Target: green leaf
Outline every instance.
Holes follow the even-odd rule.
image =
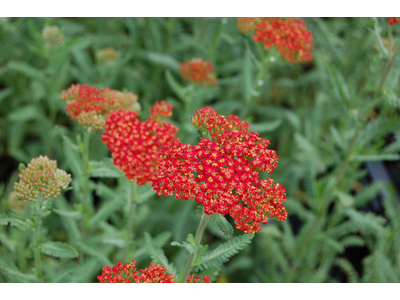
[[[250,124],[250,129],[251,131],[261,133],[274,131],[276,129],[281,125],[282,121],[283,120],[277,120],[273,121],[270,121],[253,124]]]
[[[186,241],[185,241],[181,243],[175,241],[170,244],[173,246],[177,246],[185,249],[190,253],[188,254],[193,254],[201,248],[203,246],[196,246],[195,244],[195,240],[192,234],[189,234],[187,237]]]
[[[197,205],[196,212],[199,217],[202,217],[204,211],[204,207],[200,205],[198,207]]]
[[[24,62],[20,61],[12,61],[8,63],[8,68],[21,73],[31,78],[40,80],[46,83],[47,83],[46,77],[45,77],[44,73],[38,70]]]
[[[168,67],[176,71],[179,71],[180,64],[177,60],[170,56],[169,55],[152,52],[141,52],[144,58],[148,60],[153,63]]]
[[[165,73],[165,74],[168,84],[170,87],[182,101],[186,102],[185,91],[184,93],[184,88],[179,85],[175,79],[167,69]]]
[[[101,221],[106,219],[113,213],[123,207],[125,200],[123,197],[117,196],[112,201],[108,201],[103,205],[100,208],[96,213],[90,220],[88,226],[91,227],[95,226],[97,224]]]
[[[11,121],[16,122],[20,122],[28,120],[40,120],[43,116],[42,112],[40,111],[38,106],[33,104],[31,105],[25,106],[21,108],[18,108],[8,115],[8,119]]]
[[[98,247],[98,245],[94,245],[94,246],[87,244],[89,243],[79,241],[78,243],[77,241],[77,245],[83,252],[100,260],[103,265],[111,266],[113,265],[112,263],[104,253],[101,248]]]
[[[400,155],[398,154],[377,154],[373,155],[356,155],[351,159],[354,161],[364,162],[365,161],[395,161],[400,159]]]
[[[19,171],[21,172],[26,169],[26,168],[25,164],[21,163],[19,165]]]
[[[11,226],[15,226],[22,230],[25,230],[29,225],[17,215],[11,213],[8,215],[4,214],[0,215],[0,225],[8,225],[9,222]]]
[[[70,245],[64,243],[48,241],[41,246],[41,251],[46,254],[51,256],[63,258],[70,257],[68,258],[73,258],[78,257],[79,254],[75,248]]]
[[[220,214],[214,214],[212,215],[211,216],[211,220],[215,222],[223,233],[224,233],[225,236],[229,236],[233,234],[234,230],[232,226],[224,216]]]
[[[224,262],[228,261],[230,257],[237,253],[250,243],[254,236],[253,234],[243,234],[245,235],[238,236],[230,240],[219,245],[216,249],[206,252],[202,257],[198,256],[194,265],[194,270],[195,272],[214,267],[222,265]]]
[[[79,147],[72,142],[68,137],[61,133],[62,139],[63,137],[64,151],[65,155],[69,166],[74,176],[80,177],[83,173],[83,164],[78,154]]]
[[[4,274],[4,276],[8,279],[10,283],[23,283],[38,282],[37,277],[32,274],[25,274],[19,271],[16,267],[12,268],[11,267],[7,267],[5,262],[1,259],[0,260],[0,273]]]
[[[75,219],[81,219],[81,213],[77,211],[68,211],[57,209],[53,209],[53,211],[59,215]]]
[[[90,163],[92,168],[91,169],[91,177],[95,177],[96,178],[101,177],[114,178],[118,178],[122,176],[123,176],[123,172],[117,167],[112,163],[109,161],[99,161],[101,162],[95,161],[91,161]]]
[[[151,257],[153,261],[162,265],[168,270],[168,273],[173,274],[177,274],[176,270],[173,264],[168,262],[168,260],[165,255],[162,249],[154,244],[151,237],[149,233],[145,232],[145,243]]]

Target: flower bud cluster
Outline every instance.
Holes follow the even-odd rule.
[[[135,266],[136,262],[134,259],[131,263],[123,264],[119,263],[111,268],[107,266],[103,267],[102,274],[97,276],[97,279],[102,283],[176,283],[175,278],[177,277],[167,273],[168,270],[163,266],[159,264],[151,263],[149,268],[137,270]],[[201,280],[201,278],[197,277],[193,280],[194,275],[189,275],[187,282],[197,282]],[[209,277],[205,275],[202,282],[209,283]]]
[[[24,214],[26,210],[26,201],[22,201],[18,199],[18,193],[14,192],[12,192],[9,197],[8,204],[9,209],[14,213],[17,214]]]
[[[109,47],[107,47],[100,49],[97,53],[97,57],[98,57],[100,61],[104,62],[107,66],[112,66],[116,63],[115,62],[119,56],[119,52],[118,51],[114,49]]]
[[[204,61],[203,59],[195,58],[190,61],[186,61],[180,65],[180,72],[183,78],[189,81],[196,82],[200,85],[205,86],[213,86],[217,85],[218,81],[213,73],[214,69],[210,61]]]
[[[64,40],[64,37],[60,30],[58,26],[47,26],[43,28],[42,33],[42,38],[48,48],[52,49],[56,48],[62,44]]]
[[[40,156],[37,158],[33,158],[24,171],[23,169],[19,175],[20,179],[19,182],[14,184],[14,190],[17,194],[19,200],[28,201],[35,201],[40,194],[46,199],[51,198],[56,198],[61,194],[61,190],[67,188],[71,180],[71,175],[62,170],[57,169],[57,164],[55,160],[51,160],[46,156]]]
[[[151,179],[158,169],[158,165],[160,160],[159,149],[168,145],[172,145],[179,139],[175,136],[179,128],[169,123],[164,123],[157,120],[149,119],[145,121],[139,121],[137,112],[122,110],[115,110],[108,115],[105,125],[105,131],[102,135],[102,140],[107,146],[112,153],[114,160],[114,164],[120,168],[129,180],[137,180],[138,185],[142,185],[151,183]],[[161,103],[153,108],[154,116],[170,115],[171,106],[165,103]],[[165,111],[163,107],[167,107]]]
[[[255,18],[238,18],[237,20],[239,29],[244,32],[254,31],[253,40],[263,43],[266,50],[273,46],[276,46],[282,57],[289,62],[300,62],[311,61],[313,57],[310,50],[314,49],[312,36],[312,32],[307,30],[304,21],[294,18],[283,18],[261,17]]]
[[[160,195],[172,196],[175,192],[176,197],[187,200],[194,199],[203,206],[206,214],[218,213],[223,215],[230,214],[235,221],[237,229],[242,230],[247,233],[254,233],[260,231],[260,222],[267,223],[269,216],[283,221],[287,216],[287,212],[282,204],[286,199],[285,189],[279,184],[273,185],[273,179],[261,180],[259,171],[272,172],[277,165],[278,157],[274,150],[267,149],[270,142],[249,131],[249,125],[235,116],[231,115],[227,117],[218,115],[215,110],[208,107],[196,112],[192,119],[192,123],[202,131],[210,132],[212,141],[205,138],[201,139],[198,145],[194,146],[187,145],[177,142],[172,146],[168,146],[161,150],[163,159],[160,163],[158,176],[154,176],[152,188]]]
[[[400,17],[389,17],[388,19],[388,23],[391,25],[395,24],[396,23],[400,23]]]
[[[63,90],[61,97],[61,99],[67,102],[67,106],[66,111],[71,119],[76,119],[82,125],[91,126],[93,130],[99,130],[104,128],[105,120],[104,116],[114,110],[119,109],[138,111],[140,110],[140,106],[137,102],[138,97],[136,94],[129,92],[124,93],[107,88],[99,90],[97,88],[86,85],[73,84],[67,91]]]

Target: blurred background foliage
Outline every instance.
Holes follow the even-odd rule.
[[[58,166],[72,173],[73,181],[79,179],[81,161],[74,149],[77,136],[82,136],[83,129],[65,113],[65,103],[60,100],[61,91],[74,83],[131,91],[139,95],[143,119],[147,119],[149,109],[156,101],[165,100],[174,105],[171,122],[180,128],[178,135],[183,143],[197,144],[198,137],[189,119],[197,109],[210,105],[221,115],[234,114],[247,121],[259,135],[269,140],[279,156],[279,166],[270,176],[286,188],[288,220],[283,222],[270,221],[241,252],[224,265],[207,270],[213,282],[400,282],[399,180],[400,120],[400,59],[395,60],[400,42],[400,25],[389,26],[386,18],[308,18],[304,20],[314,39],[313,61],[306,63],[288,63],[282,59],[276,49],[263,50],[251,38],[239,31],[235,18],[0,18],[0,214],[11,210],[8,200],[18,173],[18,165],[40,155],[46,155],[58,161]],[[94,282],[104,265],[113,265],[126,258],[138,260],[138,268],[147,266],[161,250],[180,269],[186,262],[186,251],[170,245],[172,241],[181,241],[196,230],[199,220],[195,202],[156,196],[149,186],[139,187],[139,200],[135,205],[133,241],[126,241],[127,188],[127,181],[110,166],[104,173],[93,165],[90,184],[92,210],[86,239],[81,238],[78,225],[81,210],[79,185],[55,201],[53,213],[44,220],[43,235],[54,241],[67,242],[79,250],[79,258],[43,257],[46,281],[63,282]],[[28,247],[30,231],[9,225],[0,227],[0,282],[33,282],[31,275],[32,250]],[[179,71],[179,64],[194,57],[211,61],[219,81],[217,87],[202,87],[182,80]],[[90,142],[90,160],[95,162],[111,156],[102,142],[99,133],[94,133]],[[228,240],[211,221],[202,240],[213,248],[217,242]],[[380,180],[372,175],[377,165],[387,171],[387,180]],[[43,28],[58,26],[59,33],[46,38]],[[260,72],[260,64],[266,64],[266,72]]]

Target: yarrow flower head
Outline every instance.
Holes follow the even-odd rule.
[[[107,47],[100,49],[97,53],[97,57],[98,57],[100,61],[104,62],[106,66],[112,66],[116,63],[115,62],[119,56],[119,52],[115,49],[108,47]]]
[[[153,120],[157,121],[162,118],[168,118],[172,116],[172,111],[173,105],[167,103],[167,102],[163,100],[159,103],[160,102],[156,102],[152,108],[150,108],[150,116]]]
[[[35,202],[39,195],[43,196],[45,199],[52,198],[57,198],[61,193],[61,189],[66,189],[71,181],[71,175],[60,169],[57,169],[57,163],[55,160],[51,160],[46,156],[40,156],[37,158],[33,158],[27,166],[19,175],[20,179],[19,182],[14,184],[14,190],[17,194],[19,200],[26,201],[31,201]]]
[[[158,121],[162,117],[171,115],[172,106],[162,101],[161,103],[156,103],[152,110],[151,114],[154,119],[150,118],[145,121],[139,121],[137,112],[122,110],[117,110],[110,113],[107,117],[105,125],[105,131],[102,135],[102,140],[107,146],[112,153],[114,160],[114,164],[120,168],[129,180],[137,180],[138,185],[151,183],[151,179],[158,169],[158,165],[161,158],[159,154],[159,149],[168,145],[172,145],[179,139],[175,136],[179,128],[169,123]]]
[[[70,88],[66,91],[62,91],[61,99],[67,102],[67,106],[66,111],[71,119],[75,119],[82,125],[91,126],[93,130],[99,130],[104,128],[105,120],[104,114],[105,115],[116,109],[121,109],[139,111],[140,107],[137,102],[138,96],[130,92],[125,93],[107,88],[99,90],[97,88],[86,85],[72,84]]]
[[[312,36],[312,32],[307,30],[304,21],[294,18],[279,18],[258,17],[254,18],[238,18],[237,20],[239,29],[244,32],[256,31],[253,35],[253,40],[263,43],[266,50],[273,46],[276,46],[282,57],[289,62],[300,62],[311,61],[313,57],[310,50],[314,49]]]
[[[167,273],[168,270],[163,266],[159,264],[151,263],[149,268],[137,270],[135,266],[136,262],[134,259],[131,263],[123,264],[119,263],[111,268],[107,266],[103,267],[102,274],[97,276],[97,279],[102,283],[176,283],[175,278],[177,277]],[[202,279],[198,276],[193,280],[194,275],[189,275],[187,282],[198,282]],[[204,276],[202,282],[206,283],[210,283],[208,276]]]
[[[180,71],[183,78],[189,81],[196,82],[200,85],[205,86],[213,86],[217,85],[218,81],[214,74],[214,69],[210,61],[204,61],[203,59],[195,58],[190,61],[186,61],[180,65]]]
[[[254,233],[260,231],[260,222],[267,223],[269,217],[284,221],[288,214],[282,203],[286,198],[285,190],[280,183],[273,185],[274,179],[260,179],[259,171],[266,171],[270,174],[277,165],[278,157],[274,150],[267,149],[270,142],[260,137],[255,133],[248,130],[250,126],[236,116],[230,115],[226,117],[218,114],[213,108],[206,107],[196,112],[192,119],[192,123],[196,126],[204,138],[208,136],[212,139],[202,138],[197,146],[184,145],[177,141],[172,148],[168,146],[161,150],[162,158],[158,175],[153,178],[153,189],[157,191],[158,195],[175,196],[186,200],[194,199],[200,204],[204,206],[204,212],[210,215],[214,213],[228,214],[235,220],[236,228],[247,233]]]
[[[47,26],[43,28],[42,33],[42,38],[48,48],[52,49],[56,48],[62,44],[64,39],[64,37],[60,30],[58,26]]]
[[[400,17],[388,17],[388,22],[391,26],[392,25],[396,23],[400,23]]]

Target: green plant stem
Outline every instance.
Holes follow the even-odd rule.
[[[131,185],[131,191],[130,196],[128,199],[128,207],[127,226],[128,234],[124,252],[124,256],[126,261],[129,261],[128,252],[129,252],[130,244],[131,239],[132,241],[133,235],[133,218],[136,207],[136,203],[138,199],[137,190],[137,182],[132,180]]]
[[[389,23],[388,27],[389,25],[388,41],[388,58],[391,59],[392,48],[393,42],[393,35],[392,31],[393,31],[392,27]]]
[[[195,237],[195,246],[199,246],[205,229],[208,221],[210,218],[210,216],[204,213],[203,212]],[[186,264],[183,274],[182,273],[181,283],[185,282],[189,274],[192,269],[192,267],[197,255],[197,251],[194,252],[194,253],[190,255]]]
[[[84,172],[82,181],[83,185],[82,184],[83,198],[83,214],[81,226],[82,240],[86,240],[86,231],[85,233],[88,212],[89,210],[89,171],[90,173],[89,166],[89,144],[90,140],[91,128],[89,128],[86,132],[85,130],[84,139],[82,152],[84,168]]]
[[[41,262],[40,241],[40,237],[41,217],[38,215],[39,213],[41,202],[41,196],[39,196],[36,203],[35,207],[36,211],[35,210],[34,225],[34,254],[35,267],[38,275],[39,281],[41,281]]]

